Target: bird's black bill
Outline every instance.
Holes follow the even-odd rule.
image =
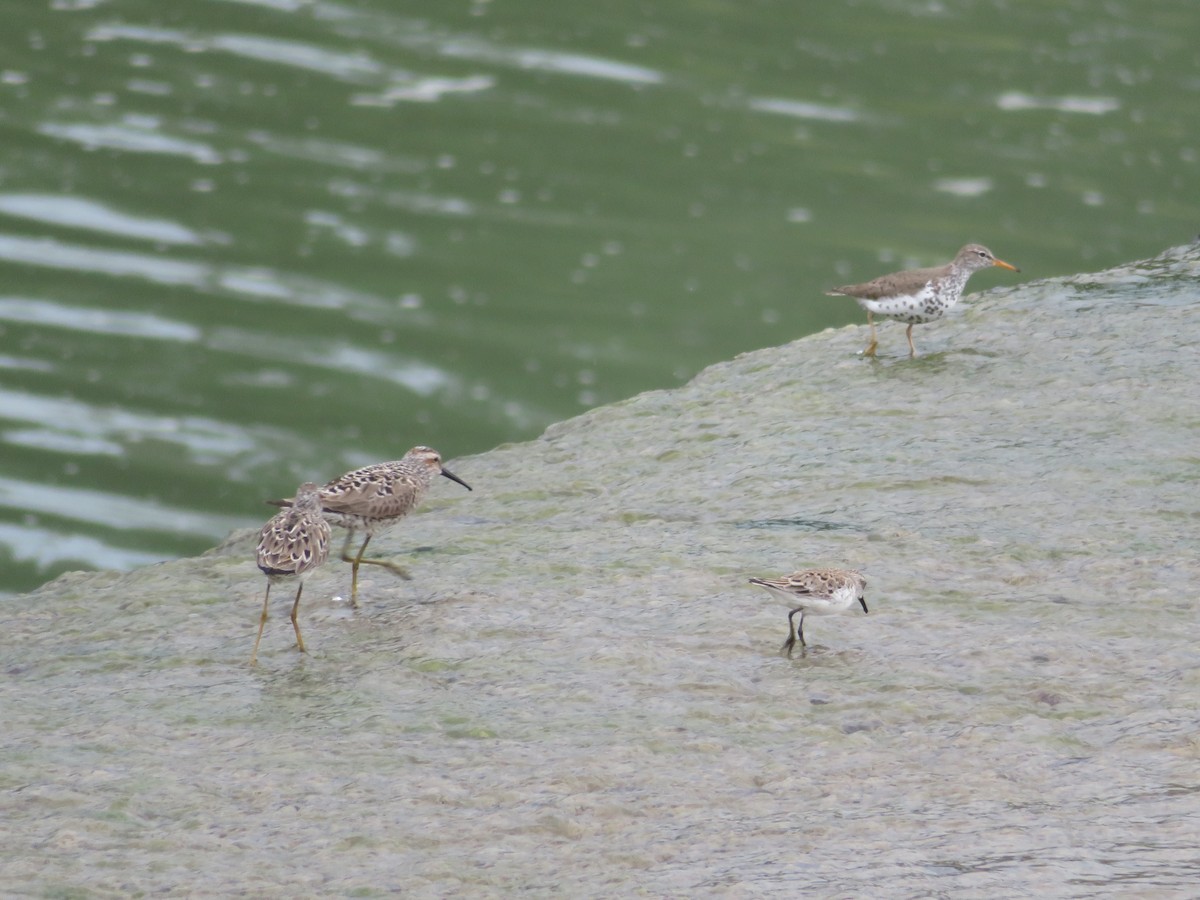
[[[863,609],[865,614],[869,614],[869,609],[868,611],[867,605],[864,598],[859,598],[859,602]]]
[[[444,468],[441,468],[441,475],[453,481],[458,483],[470,491],[474,490],[467,483],[460,478]]]

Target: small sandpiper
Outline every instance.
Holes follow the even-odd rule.
[[[865,283],[842,286],[826,292],[830,296],[850,296],[867,312],[870,329],[870,342],[863,352],[865,356],[874,357],[877,345],[873,315],[908,323],[907,336],[911,357],[916,356],[912,336],[913,325],[931,322],[941,317],[960,300],[967,281],[974,272],[993,266],[1020,272],[1017,267],[994,256],[990,250],[978,244],[968,244],[960,249],[952,262],[945,266],[905,271],[885,275]]]
[[[849,611],[856,602],[868,613],[865,597],[866,578],[857,571],[838,569],[816,569],[798,571],[782,579],[765,579],[751,578],[748,582],[762,587],[794,607],[789,614],[789,636],[781,648],[790,658],[797,639],[805,653],[807,649],[803,628],[805,615],[834,615]],[[794,623],[795,613],[801,613],[798,627]]]
[[[357,577],[360,564],[382,565],[404,578],[409,577],[403,567],[386,560],[363,557],[368,544],[374,535],[397,523],[415,508],[428,490],[434,477],[439,474],[472,490],[467,483],[442,466],[442,458],[435,449],[418,445],[410,450],[399,460],[375,464],[351,471],[329,482],[320,489],[320,503],[326,522],[348,530],[340,559],[352,565],[351,605],[357,609]],[[356,556],[349,556],[349,550],[356,530],[364,531],[366,536]],[[277,505],[289,505],[291,500],[271,501]]]
[[[267,577],[268,582],[250,665],[256,665],[258,648],[268,616],[269,595],[272,584],[292,578],[298,582],[291,618],[299,651],[306,652],[297,617],[303,585],[307,575],[325,562],[328,556],[331,528],[322,513],[319,489],[316,484],[309,482],[300,486],[291,505],[274,516],[261,530],[256,554],[257,564]]]

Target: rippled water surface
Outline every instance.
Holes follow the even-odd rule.
[[[214,553],[124,572],[73,573],[0,606],[0,823],[5,892],[39,896],[770,897],[1192,898],[1200,881],[1200,714],[1197,406],[1194,373],[1200,360],[1200,243],[1136,265],[987,292],[957,316],[923,328],[924,357],[908,360],[901,325],[882,326],[878,360],[856,358],[865,328],[843,328],[716,364],[678,390],[647,392],[552,426],[538,439],[455,460],[474,493],[442,481],[422,509],[372,547],[410,566],[411,582],[375,567],[360,580],[360,611],[348,608],[349,566],[331,561],[306,583],[300,614],[308,653],[296,652],[286,591],[274,597],[256,668],[248,666],[265,580],[251,561],[254,529],[240,531]],[[806,622],[807,655],[781,656],[788,607],[746,581],[814,565],[852,565],[866,572],[870,613]]]
[[[452,458],[537,434],[549,423],[648,388],[676,385],[711,362],[861,317],[854,305],[822,297],[821,288],[911,264],[942,263],[966,240],[981,240],[1025,272],[977,275],[975,287],[1100,268],[1182,242],[1196,229],[1194,194],[1200,156],[1200,7],[1191,2],[1078,4],[940,3],[766,4],[448,2],[62,2],[7,7],[0,98],[6,145],[0,170],[0,589],[24,590],[67,568],[125,568],[210,547],[233,527],[263,521],[261,499],[428,442]]]

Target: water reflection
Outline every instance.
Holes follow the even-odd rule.
[[[28,265],[121,277],[134,276],[163,285],[202,287],[210,280],[210,269],[206,265],[163,257],[105,248],[94,248],[76,244],[70,244],[51,238],[32,238],[9,234],[0,234],[0,260]]]
[[[120,123],[98,124],[78,122],[72,123],[50,122],[40,125],[37,130],[44,135],[76,143],[86,150],[107,149],[143,154],[154,154],[184,156],[198,163],[216,164],[222,161],[222,155],[205,142],[164,134],[161,130],[161,123],[155,119],[137,118]]]
[[[362,52],[342,53],[311,44],[263,35],[224,34],[206,37],[178,30],[129,25],[104,25],[93,29],[87,34],[87,40],[96,42],[127,41],[145,44],[168,44],[192,52],[219,51],[254,61],[289,66],[354,82],[376,79],[386,74],[386,68]]]
[[[137,500],[107,492],[40,484],[36,485],[7,478],[0,478],[0,505],[34,515],[49,515],[102,526],[107,529],[140,529],[171,532],[182,535],[205,534],[214,540],[222,537],[242,522],[238,517],[204,514],[188,509],[173,508],[153,501]]]
[[[152,314],[118,310],[99,310],[91,308],[66,305],[56,300],[40,300],[11,297],[0,297],[0,321],[31,324],[53,328],[79,331],[99,335],[112,335],[191,343],[199,340],[202,332],[198,327]]]
[[[204,241],[195,231],[172,221],[131,215],[108,206],[104,203],[80,197],[68,197],[45,194],[0,194],[0,214],[26,219],[47,224],[82,229],[172,245],[199,245]]]
[[[1178,37],[1200,12],[1146,19],[1136,44],[1125,41],[1119,6],[1057,16],[982,7],[966,18],[940,7],[888,2],[824,9],[731,6],[707,10],[703,27],[682,9],[630,5],[598,17],[547,4],[327,4],[261,0],[180,8],[83,3],[17,5],[6,24],[18,36],[0,72],[0,112],[8,125],[0,255],[6,285],[0,300],[0,436],[22,504],[36,487],[130,500],[113,514],[155,521],[153,504],[200,513],[193,536],[171,547],[195,553],[213,541],[212,522],[257,523],[257,484],[281,490],[428,442],[452,457],[532,436],[551,422],[649,388],[675,385],[710,363],[858,317],[823,298],[822,289],[878,270],[935,263],[970,238],[1006,247],[1034,277],[1091,269],[1153,253],[1194,231],[1194,209],[1181,200],[1200,160],[1200,125],[1176,114],[1195,105],[1197,81],[1156,76],[1193,68]],[[30,587],[56,571],[14,535],[27,523],[15,501],[0,509],[0,562],[12,586]],[[44,512],[30,528],[96,542],[85,559],[101,559],[112,538],[93,517]],[[129,565],[133,550],[113,550],[108,564]],[[936,24],[941,42],[932,51],[926,24]]]
[[[1120,103],[1116,98],[1100,96],[1093,97],[1081,96],[1039,97],[1016,91],[1008,91],[997,97],[996,105],[1004,111],[1051,110],[1068,113],[1095,115],[1103,115],[1120,110]]]
[[[0,419],[40,425],[41,429],[5,430],[5,440],[11,443],[49,448],[61,443],[60,436],[66,436],[75,453],[121,453],[120,448],[128,443],[151,439],[177,445],[190,451],[190,456],[198,461],[230,457],[247,452],[255,446],[253,437],[238,425],[198,416],[170,416],[154,415],[116,407],[99,407],[74,399],[13,390],[0,390]],[[47,435],[46,441],[39,440],[38,435]]]
[[[161,561],[170,555],[122,547],[84,534],[65,532],[63,527],[51,529],[31,526],[28,522],[18,525],[0,522],[0,543],[14,560],[41,570],[61,568],[128,569]]]

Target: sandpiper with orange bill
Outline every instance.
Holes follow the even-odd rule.
[[[952,262],[945,266],[903,271],[882,276],[866,283],[841,286],[826,292],[829,296],[850,296],[867,311],[870,334],[870,341],[863,354],[874,358],[877,346],[873,315],[908,323],[907,336],[911,357],[916,355],[911,333],[913,325],[927,323],[940,318],[959,301],[967,281],[974,272],[991,267],[999,267],[1020,272],[1017,267],[994,256],[990,250],[980,244],[968,244],[961,248]]]

